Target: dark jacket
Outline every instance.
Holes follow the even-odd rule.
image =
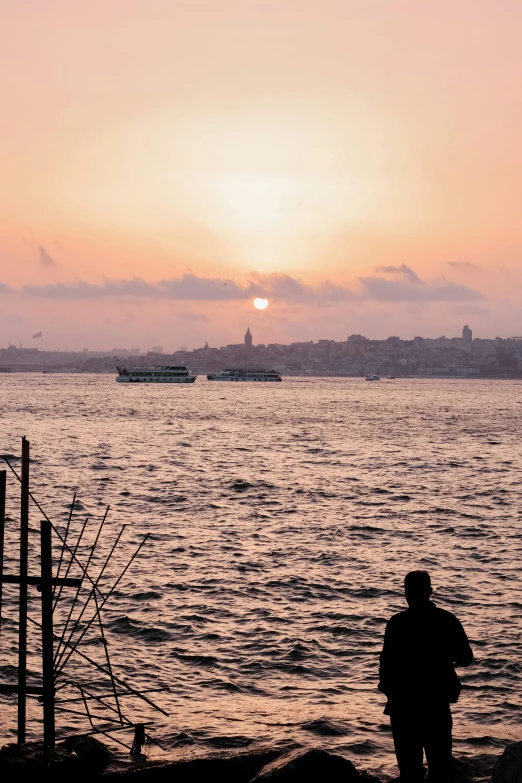
[[[379,678],[379,689],[388,697],[387,714],[395,708],[418,705],[427,706],[457,701],[460,693],[460,682],[453,665],[469,666],[472,662],[473,654],[461,623],[452,613],[438,608],[431,600],[423,602],[393,616],[387,624],[380,661]]]

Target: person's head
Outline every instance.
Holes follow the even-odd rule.
[[[431,581],[428,572],[420,570],[408,572],[405,578],[404,584],[406,599],[409,606],[416,605],[425,601],[428,601],[432,593]]]

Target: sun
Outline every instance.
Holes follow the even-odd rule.
[[[269,303],[270,302],[266,299],[260,298],[255,298],[253,301],[254,307],[259,310],[263,310],[267,308]]]

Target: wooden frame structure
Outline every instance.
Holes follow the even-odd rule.
[[[7,471],[0,471],[0,642],[4,585],[17,585],[19,589],[18,614],[18,679],[16,683],[0,683],[0,694],[17,694],[17,738],[19,746],[26,743],[27,697],[37,697],[43,706],[44,749],[54,750],[56,738],[56,712],[60,710],[78,715],[70,706],[71,702],[81,701],[90,726],[89,734],[104,734],[139,756],[146,739],[155,742],[144,731],[153,723],[134,723],[122,713],[121,699],[126,696],[138,697],[164,715],[168,714],[147,696],[114,674],[103,624],[101,611],[149,537],[145,536],[109,590],[101,585],[101,580],[120,542],[125,526],[121,528],[97,576],[92,578],[90,569],[109,509],[104,514],[85,564],[81,560],[78,552],[87,524],[85,520],[73,547],[68,543],[76,495],[73,498],[64,536],[52,523],[30,490],[30,443],[24,436],[22,443],[21,476],[14,470],[8,458],[3,458],[21,486],[19,574],[4,574],[4,538],[6,519],[6,501]],[[100,694],[64,675],[64,669],[75,654],[107,677],[110,684],[109,693]],[[27,634],[28,622],[41,628],[42,685],[27,685]],[[29,534],[29,511],[31,501],[41,514],[40,529],[40,574],[28,575]],[[103,644],[106,664],[102,666],[78,647],[95,622]],[[64,588],[76,588],[65,623],[60,633],[55,632],[53,616]],[[41,592],[41,623],[28,615],[28,588],[36,587]],[[134,730],[133,744],[129,747],[112,735],[116,730]],[[53,533],[62,545],[56,576],[53,576]],[[73,687],[80,691],[80,697],[56,699],[57,692],[66,687]],[[89,703],[104,707],[104,715],[92,714]],[[86,582],[90,586],[87,596],[80,596]],[[79,577],[69,577],[71,570],[81,571]],[[66,575],[59,576],[63,565]],[[85,619],[90,609],[92,613],[89,619]]]

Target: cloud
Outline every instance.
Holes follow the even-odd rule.
[[[387,275],[392,275],[407,280],[412,283],[418,284],[422,284],[422,281],[418,275],[411,268],[404,264],[397,266],[385,266],[377,267],[374,271]]]
[[[253,280],[246,289],[247,297],[261,296],[291,303],[325,304],[323,303],[355,300],[359,297],[356,291],[344,285],[327,281],[314,286],[306,284],[297,279],[285,274],[272,274],[268,275],[255,275]]]
[[[124,297],[158,298],[175,300],[202,301],[241,299],[249,298],[250,294],[236,282],[227,279],[209,278],[200,278],[192,274],[187,274],[179,278],[162,279],[156,283],[149,283],[139,277],[120,280],[105,279],[103,283],[95,284],[80,280],[70,283],[63,283],[39,285],[24,285],[21,291],[31,296],[55,299],[94,299]]]
[[[121,297],[137,297],[163,299],[179,301],[215,301],[246,300],[259,296],[293,302],[310,302],[339,301],[357,298],[357,293],[344,286],[328,282],[313,286],[308,285],[299,280],[288,275],[254,275],[252,280],[245,285],[229,279],[199,277],[191,273],[178,278],[163,279],[155,283],[149,283],[138,277],[122,280],[105,279],[103,283],[95,284],[80,280],[70,283],[56,283],[41,285],[23,285],[21,292],[38,298],[59,299],[97,299]]]
[[[211,278],[201,278],[191,273],[184,275],[180,278],[175,278],[160,280],[157,286],[159,294],[164,297],[177,300],[198,301],[212,301],[246,299],[251,295],[241,285],[229,279]]]
[[[93,284],[79,279],[75,283],[34,285],[23,285],[21,292],[35,297],[55,299],[89,299],[110,298],[122,296],[136,296],[141,297],[154,296],[157,292],[157,285],[146,283],[142,278],[133,278],[126,280],[114,281],[106,279],[102,284]]]
[[[480,294],[467,286],[456,284],[443,278],[435,281],[423,281],[416,272],[407,265],[403,264],[399,266],[379,266],[375,271],[387,277],[377,275],[359,278],[361,289],[362,298],[386,302],[424,302],[428,301],[451,302],[476,300],[482,298]]]
[[[429,283],[421,281],[417,283],[410,283],[400,280],[391,280],[381,277],[360,278],[363,298],[386,302],[438,301],[443,302],[474,301],[482,298],[479,293],[464,285],[459,285],[443,279],[439,282]]]
[[[119,280],[106,279],[101,283],[96,284],[80,280],[70,283],[56,283],[40,285],[25,285],[16,292],[8,288],[5,292],[19,293],[39,298],[61,300],[93,300],[123,298],[161,299],[171,301],[244,301],[260,296],[292,304],[326,305],[332,303],[372,300],[381,301],[470,301],[482,298],[479,293],[466,286],[456,284],[443,278],[436,281],[422,281],[412,269],[404,265],[399,267],[381,267],[379,271],[396,279],[377,275],[360,278],[358,288],[327,281],[312,286],[286,274],[252,275],[250,281],[245,284],[229,279],[199,277],[192,273],[176,278],[163,279],[153,283],[148,282],[139,277]]]
[[[478,270],[482,268],[481,266],[475,263],[467,261],[448,261],[447,264],[452,267],[456,269],[463,270]]]
[[[39,263],[43,266],[52,267],[50,266],[55,266],[55,262],[53,258],[47,253],[46,249],[42,246],[38,246],[39,256]]]

